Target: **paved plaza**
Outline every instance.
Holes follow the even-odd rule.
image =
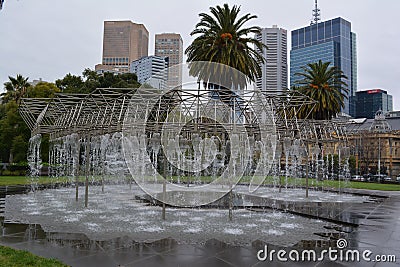
[[[324,231],[318,229],[307,239],[302,239],[292,246],[284,246],[268,243],[268,240],[254,240],[249,244],[231,244],[213,238],[200,242],[191,241],[179,242],[179,235],[172,238],[164,238],[157,240],[138,242],[127,236],[115,237],[106,240],[98,238],[90,238],[82,233],[45,232],[39,224],[20,224],[3,219],[0,244],[27,251],[46,257],[56,258],[71,266],[82,266],[86,267],[95,266],[194,266],[349,266],[400,266],[400,192],[382,192],[359,190],[348,190],[358,194],[370,194],[369,200],[362,203],[348,203],[341,207],[341,214],[333,205],[331,214],[326,208],[319,207],[314,209],[315,213],[324,219],[311,219],[325,224]],[[257,260],[257,252],[267,245],[269,251],[283,249],[287,251],[293,249],[312,249],[316,251],[320,251],[334,245],[338,238],[344,238],[348,243],[348,249],[371,250],[374,255],[396,255],[398,263],[358,262],[330,262],[326,260],[321,262],[278,262],[277,258],[272,262]],[[304,209],[303,218],[313,218],[310,213],[310,209]],[[6,202],[4,197],[0,202],[4,213]],[[299,213],[299,211],[289,207],[288,214]],[[259,211],[256,216],[262,216],[263,212]],[[337,218],[336,222],[331,218]]]

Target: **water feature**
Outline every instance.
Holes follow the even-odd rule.
[[[182,243],[203,243],[210,239],[214,238],[227,243],[239,245],[247,245],[256,239],[265,240],[271,243],[284,246],[292,245],[302,240],[317,239],[314,232],[324,232],[324,226],[331,224],[320,220],[315,220],[284,212],[280,212],[267,209],[263,212],[252,212],[243,208],[235,209],[234,218],[231,222],[226,215],[226,210],[217,208],[194,209],[190,208],[168,208],[166,212],[166,220],[160,220],[160,207],[150,206],[134,197],[143,194],[141,189],[137,186],[128,187],[124,185],[108,185],[102,193],[101,186],[92,186],[90,192],[91,201],[89,208],[84,208],[83,201],[83,192],[80,192],[80,201],[76,202],[71,196],[75,193],[73,188],[48,189],[27,194],[7,196],[5,202],[6,206],[4,216],[8,222],[12,221],[20,223],[39,224],[45,232],[70,233],[84,233],[89,239],[100,240],[106,240],[123,236],[127,236],[138,242],[148,241],[171,237]],[[254,194],[266,198],[286,199],[289,195],[292,200],[305,201],[300,189],[284,191],[284,196],[275,190],[268,188],[261,188]],[[311,201],[342,201],[348,203],[361,203],[368,198],[347,195],[338,200],[336,194],[332,193],[315,192],[310,195]],[[235,192],[248,193],[246,186],[239,186]]]
[[[326,139],[338,145],[331,151],[343,159],[339,177],[347,177],[349,153],[339,127],[334,134],[327,132],[321,122],[300,122],[294,114],[298,106],[313,102],[303,96],[271,96],[250,87],[229,93],[207,90],[194,78],[180,88],[162,91],[153,88],[125,89],[99,89],[85,97],[57,95],[36,118],[34,113],[24,113],[24,117],[30,118],[37,123],[32,128],[29,162],[32,170],[32,192],[28,195],[7,197],[6,218],[12,220],[39,224],[47,231],[83,233],[94,239],[104,239],[127,235],[136,240],[158,239],[170,236],[181,242],[202,242],[215,237],[229,243],[249,243],[260,238],[281,245],[293,244],[306,237],[311,238],[315,229],[322,230],[328,218],[322,216],[317,220],[299,216],[302,207],[313,209],[328,206],[333,209],[344,203],[363,203],[366,198],[351,196],[343,193],[321,191],[320,184],[328,165],[324,163]],[[61,188],[38,191],[35,184],[41,167],[40,152],[40,133],[50,135],[49,169],[51,179]],[[209,83],[222,81],[210,78]],[[221,85],[230,89],[230,84]]]
[[[42,166],[41,154],[40,146],[41,148],[41,136],[40,134],[36,134],[30,138],[29,143],[28,159],[28,163],[30,170],[30,178],[31,190],[34,191],[37,189],[38,184],[38,180]]]

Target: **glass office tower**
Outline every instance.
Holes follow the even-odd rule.
[[[328,21],[322,22],[298,29],[292,31],[292,43],[290,55],[290,85],[293,86],[296,80],[302,79],[301,77],[293,75],[298,72],[302,72],[301,67],[305,66],[309,63],[314,63],[320,60],[324,62],[331,62],[331,64],[342,70],[348,79],[343,80],[347,83],[349,91],[348,97],[345,101],[345,108],[341,111],[355,117],[355,93],[357,89],[357,65],[356,42],[356,34],[351,32],[351,23],[339,17]]]
[[[385,114],[393,110],[393,102],[392,95],[387,94],[387,91],[380,89],[373,89],[369,90],[361,91],[356,92],[356,118],[365,118],[372,119],[375,117],[375,113],[380,110]]]

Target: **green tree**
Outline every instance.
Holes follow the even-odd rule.
[[[98,74],[93,70],[86,68],[82,74],[83,78],[80,76],[76,76],[69,73],[62,79],[56,80],[56,86],[64,93],[76,93],[85,94],[93,92],[96,88],[136,88],[140,87],[140,83],[138,83],[136,74],[130,73],[117,74],[106,72],[103,74]]]
[[[349,167],[351,175],[357,174],[356,164],[356,160],[355,156],[351,155],[349,158],[348,163],[349,163]]]
[[[81,91],[83,87],[84,83],[84,82],[81,76],[72,75],[71,73],[68,73],[64,78],[56,80],[55,83],[58,88],[64,93],[82,93]]]
[[[29,88],[26,95],[27,98],[52,98],[54,97],[56,93],[60,93],[62,91],[53,83],[43,82],[39,82],[38,84],[34,86]]]
[[[82,74],[84,78],[84,83],[82,88],[82,92],[89,93],[93,91],[97,88],[101,88],[101,85],[99,79],[100,79],[100,75],[97,74],[96,71],[86,68],[83,72]]]
[[[347,78],[340,69],[334,66],[330,67],[330,62],[323,62],[320,60],[316,63],[311,63],[306,66],[302,67],[303,72],[295,73],[295,76],[299,76],[303,78],[295,83],[294,89],[316,101],[316,104],[304,105],[301,107],[298,114],[299,118],[309,118],[319,120],[329,120],[338,113],[344,106],[344,100],[347,96],[348,90],[347,85],[343,80]]]
[[[20,161],[23,157],[26,161],[26,153],[27,143],[29,139],[30,135],[30,131],[22,119],[18,111],[18,105],[13,100],[5,105],[5,115],[0,121],[0,128],[2,129],[0,133],[0,160],[3,162],[7,162],[11,163]],[[19,151],[18,148],[23,148],[23,151]],[[23,156],[20,155],[24,152]]]
[[[339,156],[336,154],[333,155],[333,170],[332,169],[332,155],[330,154],[324,156],[325,167],[326,165],[328,172],[334,175],[335,176],[337,176],[339,172]],[[331,172],[333,171],[333,173]]]
[[[11,150],[11,154],[13,159],[12,161],[17,163],[26,162],[27,159],[28,143],[26,139],[26,136],[22,135],[17,135],[19,136],[14,137],[12,141]]]
[[[99,77],[100,87],[101,88],[136,88],[140,87],[140,83],[138,83],[136,74],[131,73],[117,74],[106,72],[101,76]]]
[[[3,162],[16,163],[25,162],[27,158],[28,143],[30,136],[30,131],[20,115],[18,111],[17,99],[13,99],[5,104],[0,105],[0,127],[3,131],[0,131],[0,161]],[[56,87],[53,83],[41,82],[36,85],[28,87],[24,97],[37,98],[50,98],[54,97],[54,94],[60,92],[60,89]],[[42,157],[45,162],[49,158],[46,154],[47,148],[43,146],[42,152]],[[48,137],[44,135],[43,140],[44,145],[47,141]]]
[[[211,75],[213,75],[212,71],[206,69],[194,63],[198,61],[203,61],[220,63],[233,68],[245,74],[245,78],[234,79],[236,77],[222,77],[226,82],[226,79],[232,79],[229,83],[235,88],[244,87],[247,81],[254,81],[261,73],[260,63],[265,61],[262,55],[259,51],[262,51],[267,46],[248,35],[260,33],[260,28],[255,26],[247,28],[243,25],[252,19],[257,18],[257,16],[249,14],[239,17],[240,7],[234,5],[231,9],[226,3],[222,6],[210,7],[211,14],[200,13],[200,22],[196,24],[195,28],[190,35],[198,35],[185,51],[188,57],[187,61],[190,63],[190,75],[197,77],[207,83]],[[219,73],[223,76],[224,70],[218,69]]]
[[[13,100],[18,104],[20,103],[21,99],[21,98],[25,97],[27,91],[30,86],[29,82],[28,81],[29,77],[25,78],[21,75],[19,74],[14,78],[10,76],[9,77],[9,81],[3,84],[6,92],[1,95],[3,103],[6,103],[12,100]]]

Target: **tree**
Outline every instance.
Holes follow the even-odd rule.
[[[351,155],[349,158],[349,160],[348,160],[350,172],[352,175],[357,174],[356,164],[356,160],[355,156]]]
[[[0,106],[0,127],[3,131],[0,131],[0,162],[18,163],[26,161],[27,157],[28,143],[30,136],[30,131],[24,122],[18,111],[18,105],[16,101],[12,100],[7,103]],[[56,93],[60,92],[60,89],[56,87],[53,83],[41,82],[36,85],[28,87],[24,97],[31,98],[52,98]],[[48,160],[48,155],[42,154],[44,161]],[[43,136],[44,143],[49,137]],[[42,152],[46,152],[45,148]]]
[[[83,78],[80,76],[73,75],[69,73],[64,78],[56,80],[56,86],[64,93],[72,93],[85,94],[93,92],[96,88],[136,88],[140,87],[140,83],[138,83],[136,74],[130,73],[117,74],[106,72],[103,74],[97,74],[96,71],[86,68],[82,74]]]
[[[64,78],[56,80],[55,83],[58,88],[64,93],[82,93],[81,90],[84,84],[82,77],[74,75],[73,75],[70,73],[68,73]]]
[[[13,100],[5,105],[5,115],[0,121],[0,161],[12,163],[21,160],[22,158],[26,159],[26,149],[22,151],[18,151],[19,148],[27,148],[27,143],[30,136],[30,132],[28,128],[22,119],[18,111],[18,105]]]
[[[21,98],[25,97],[27,91],[30,86],[29,82],[28,81],[29,77],[25,78],[21,75],[19,74],[14,78],[10,76],[9,77],[9,81],[5,83],[4,82],[4,87],[6,91],[6,92],[1,95],[3,103],[6,103],[12,100],[14,100],[18,105],[20,102]]]
[[[27,92],[26,97],[29,98],[52,98],[54,97],[56,93],[60,93],[62,91],[53,83],[43,82],[39,82],[38,84],[33,87],[30,87]]]
[[[299,118],[306,118],[308,114],[310,114],[308,118],[319,120],[329,120],[338,113],[344,106],[344,100],[347,96],[348,90],[347,85],[343,80],[347,78],[340,69],[334,66],[330,67],[330,62],[323,62],[320,60],[316,63],[311,63],[302,67],[303,72],[295,73],[295,76],[302,76],[301,80],[295,82],[295,87],[292,88],[316,101],[315,107],[313,104],[302,106],[298,112]]]
[[[99,76],[100,89],[101,88],[136,88],[140,87],[140,83],[138,83],[136,74],[130,73],[116,74],[108,72],[106,72],[101,76]]]
[[[27,138],[23,135],[19,135],[13,138],[11,148],[12,162],[9,163],[17,162],[16,163],[26,162],[27,158],[28,144],[27,140],[24,139]]]
[[[233,68],[245,74],[244,78],[235,79],[229,76],[230,72],[228,70],[227,77],[221,77],[225,82],[230,79],[233,88],[244,87],[247,81],[255,81],[256,77],[262,74],[260,64],[265,61],[261,53],[257,52],[267,47],[264,44],[249,36],[249,34],[255,34],[260,32],[260,28],[255,26],[245,28],[244,24],[258,16],[249,14],[239,17],[240,7],[234,5],[231,9],[226,3],[222,6],[210,7],[211,15],[204,13],[200,13],[200,22],[196,24],[195,28],[190,35],[198,35],[185,51],[188,57],[187,61],[190,63],[190,75],[197,77],[205,82],[209,81],[210,75],[213,75],[212,71],[205,69],[203,66],[194,63],[198,61],[202,61],[219,63]],[[225,70],[220,68],[218,73],[224,76]]]

